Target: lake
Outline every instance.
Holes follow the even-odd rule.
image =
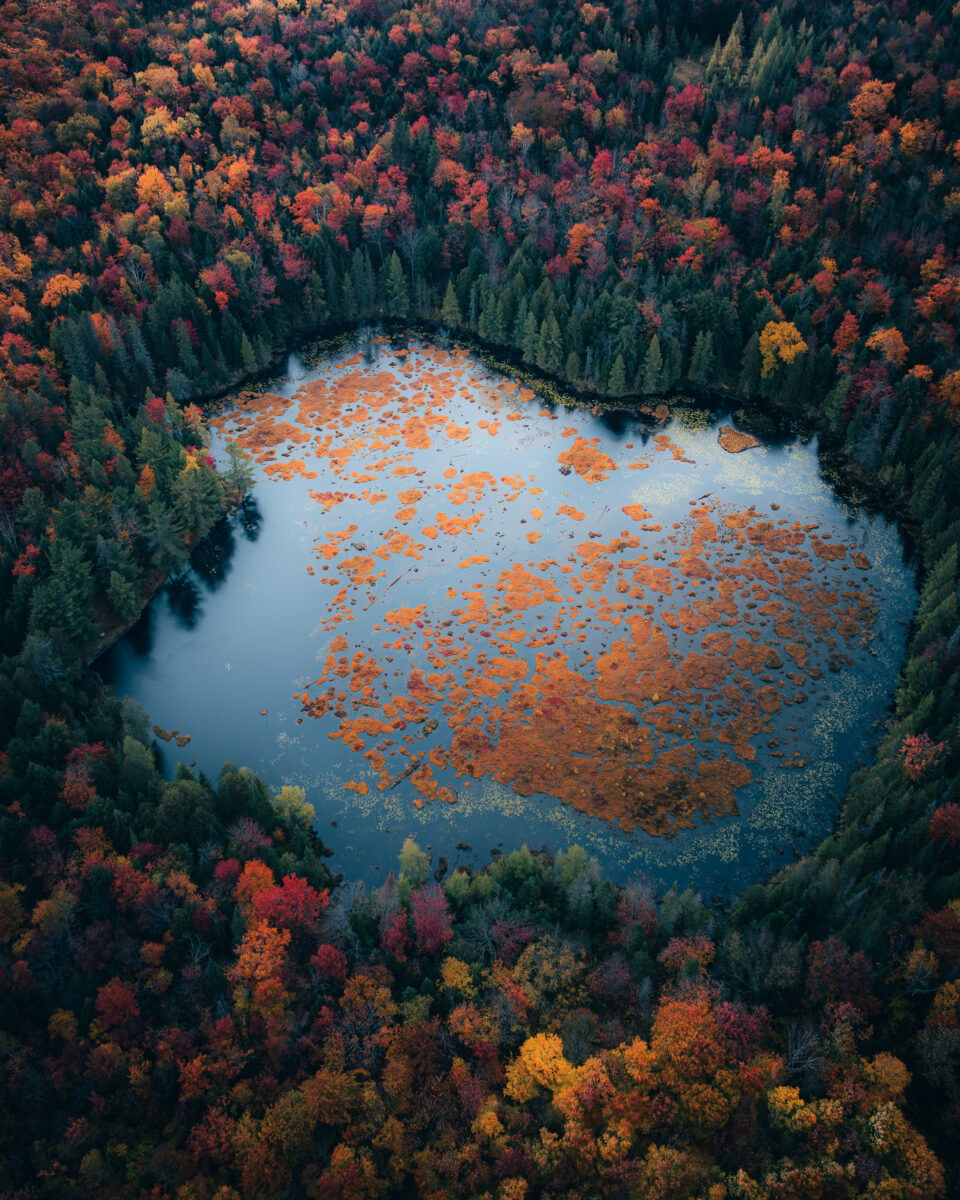
[[[875,743],[898,672],[917,595],[895,524],[839,497],[820,470],[816,441],[778,437],[733,453],[729,414],[676,406],[656,417],[554,406],[461,349],[373,336],[337,354],[291,356],[285,378],[239,393],[214,417],[212,453],[223,464],[227,441],[237,441],[257,462],[254,498],[197,551],[189,575],[159,593],[135,627],[97,663],[105,681],[142,704],[155,726],[164,771],[188,761],[215,778],[225,759],[254,768],[275,789],[291,783],[306,788],[334,869],[375,884],[393,867],[405,835],[450,865],[482,865],[497,849],[586,847],[611,878],[685,884],[712,894],[736,892],[809,847],[829,829],[851,770]]]

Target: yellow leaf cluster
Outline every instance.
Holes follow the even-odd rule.
[[[769,377],[780,363],[791,363],[802,353],[807,350],[808,346],[795,324],[787,321],[769,321],[760,334],[759,345],[762,361],[761,374],[764,378]]]

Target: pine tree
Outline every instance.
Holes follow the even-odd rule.
[[[341,315],[343,320],[348,321],[356,320],[358,313],[358,306],[355,287],[349,273],[345,271],[341,283]]]
[[[245,372],[249,374],[254,373],[258,370],[258,365],[256,354],[247,336],[244,332],[241,337],[240,348],[240,356],[242,365]]]
[[[136,588],[131,580],[116,570],[111,570],[107,590],[107,598],[112,608],[122,620],[128,620],[136,614],[140,605],[140,601]]]
[[[739,12],[727,40],[719,57],[718,66],[725,83],[730,86],[735,86],[739,81],[742,70],[744,24],[742,12]]]
[[[541,369],[553,373],[559,373],[563,362],[563,343],[560,329],[555,317],[551,315],[543,320],[539,330],[537,342],[536,363]]]
[[[93,639],[95,628],[93,609],[94,588],[92,567],[81,548],[60,534],[49,550],[50,576],[35,589],[31,608],[30,631],[43,634],[52,629],[60,629],[77,648],[85,648]]]
[[[402,320],[408,318],[410,306],[408,287],[399,256],[394,249],[390,256],[384,278],[384,292],[387,314],[392,317]]]
[[[738,390],[745,396],[755,395],[759,385],[762,365],[758,334],[754,332],[745,346],[741,362],[741,369],[738,384]]]
[[[497,302],[495,295],[492,291],[488,291],[484,298],[477,324],[477,331],[480,338],[489,341],[498,341]]]
[[[530,310],[525,317],[523,331],[521,347],[524,362],[530,364],[536,363],[539,341],[537,323],[534,313]]]
[[[223,478],[231,492],[237,497],[245,496],[252,488],[255,480],[255,473],[250,456],[235,443],[228,443],[226,448],[228,462],[223,472]]]
[[[696,335],[688,373],[688,377],[695,382],[706,384],[711,382],[713,378],[714,368],[713,333],[709,331],[702,331]]]
[[[313,319],[316,323],[325,323],[329,318],[329,311],[326,300],[325,290],[322,280],[316,271],[312,271],[309,278],[306,289],[306,301]]]
[[[186,325],[183,320],[178,320],[173,323],[174,340],[180,368],[187,376],[195,376],[198,369],[198,363]]]
[[[446,289],[440,311],[440,318],[444,324],[456,327],[463,325],[463,317],[454,287],[452,279],[448,279]]]
[[[654,334],[648,347],[642,366],[641,391],[645,394],[656,394],[663,390],[663,358],[659,336]]]
[[[622,354],[617,354],[610,371],[607,386],[608,391],[612,394],[617,396],[625,394],[626,389],[626,369],[624,360]]]

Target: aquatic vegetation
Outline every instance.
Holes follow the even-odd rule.
[[[320,478],[323,488],[308,493],[320,509],[307,570],[317,578],[319,631],[331,635],[318,672],[293,694],[302,716],[317,721],[321,735],[359,756],[364,775],[343,785],[357,796],[404,787],[413,805],[454,800],[472,781],[489,778],[522,796],[544,794],[630,830],[661,836],[737,810],[737,794],[750,783],[759,758],[799,770],[809,761],[799,729],[819,680],[850,665],[871,638],[877,612],[869,557],[816,522],[779,514],[780,505],[735,507],[717,487],[689,502],[678,520],[676,504],[659,501],[655,484],[635,495],[627,471],[648,469],[660,454],[689,474],[688,495],[700,492],[697,462],[667,431],[648,434],[640,460],[634,443],[607,446],[575,425],[549,429],[555,414],[534,405],[535,395],[508,379],[493,384],[464,351],[428,347],[391,354],[381,342],[375,369],[354,353],[289,397],[246,394],[238,409],[217,421],[225,437],[256,457],[271,483]],[[516,452],[544,428],[555,446],[552,463]],[[736,452],[761,443],[724,425],[719,444]],[[527,545],[543,557],[524,559]]]

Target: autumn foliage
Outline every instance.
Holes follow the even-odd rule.
[[[958,1192],[960,990],[958,544],[960,93],[953,8],[947,4],[507,3],[256,0],[248,5],[40,2],[5,6],[0,24],[0,611],[0,1192],[20,1200],[98,1196],[188,1200],[405,1197],[517,1200],[638,1196],[669,1200],[924,1200]],[[507,853],[486,871],[431,877],[415,854],[382,888],[335,887],[303,797],[278,800],[250,771],[228,764],[218,778],[158,773],[149,725],[82,668],[105,632],[123,628],[251,486],[244,455],[213,463],[197,403],[267,369],[302,334],[417,318],[471,336],[524,369],[622,406],[675,393],[788,414],[843,454],[864,500],[875,488],[911,527],[921,591],[896,700],[884,730],[864,731],[863,758],[833,835],[792,866],[784,821],[784,871],[768,884],[714,907],[683,891],[602,883],[586,855]],[[825,763],[823,788],[848,788]]]

